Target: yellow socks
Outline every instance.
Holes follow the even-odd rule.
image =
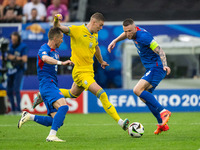
[[[66,99],[67,98],[77,98],[78,96],[73,95],[70,91],[70,89],[59,89]]]
[[[97,93],[97,95],[96,95],[100,100],[102,104],[105,111],[117,122],[121,119],[120,118],[115,108],[109,101],[107,95],[103,89],[100,89]]]

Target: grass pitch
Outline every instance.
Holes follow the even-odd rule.
[[[32,150],[30,149],[39,150],[67,150],[65,149],[72,150],[76,149],[81,150],[93,149],[100,150],[98,149],[107,150],[111,149],[114,150],[124,150],[128,149],[147,150],[145,149],[152,150],[164,149],[167,150],[200,150],[200,112],[189,112],[185,113],[172,113],[169,123],[170,130],[166,132],[163,132],[159,135],[154,135],[154,131],[156,128],[156,121],[151,113],[121,113],[119,114],[121,118],[129,118],[130,122],[141,122],[145,129],[144,135],[140,138],[132,138],[128,135],[127,131],[123,131],[118,125],[110,116],[105,113],[97,114],[67,114],[64,125],[60,128],[57,134],[59,138],[67,141],[63,143],[46,142],[45,140],[50,130],[50,127],[46,127],[38,124],[34,122],[30,121],[24,124],[21,129],[17,129],[17,123],[21,116],[0,115],[0,150]]]

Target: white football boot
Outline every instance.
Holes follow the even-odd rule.
[[[49,135],[46,139],[47,142],[67,142],[64,140],[59,139],[56,135]]]
[[[25,111],[23,111],[23,112],[20,119],[18,123],[18,128],[20,129],[23,124],[29,120],[30,120],[30,118],[31,114]]]

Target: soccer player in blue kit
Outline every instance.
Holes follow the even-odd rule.
[[[169,126],[167,124],[168,121],[170,116],[171,116],[171,112],[163,108],[160,104],[155,98],[152,93],[156,87],[165,76],[170,74],[171,70],[167,65],[166,55],[162,49],[154,39],[151,34],[144,29],[139,27],[135,25],[134,21],[130,18],[127,18],[123,23],[123,28],[124,32],[111,42],[108,47],[108,50],[111,54],[111,50],[115,47],[116,43],[127,38],[130,40],[133,40],[134,43],[137,48],[138,53],[144,66],[146,69],[145,75],[142,77],[134,88],[133,91],[137,96],[139,96],[142,101],[145,102],[148,107],[153,114],[156,118],[158,122],[157,128],[154,132],[154,134],[158,134],[162,132],[162,131],[166,131],[169,130]]]
[[[22,114],[21,118],[18,123],[18,128],[22,128],[20,127],[26,122],[30,120],[34,121],[42,125],[47,126],[52,126],[49,134],[47,138],[46,139],[47,142],[64,142],[64,140],[59,139],[56,135],[57,131],[63,124],[65,117],[66,114],[69,108],[63,95],[60,91],[57,85],[58,84],[57,77],[57,69],[58,65],[72,65],[73,63],[69,60],[63,61],[59,61],[59,54],[57,51],[57,49],[63,41],[63,34],[60,28],[52,28],[49,30],[48,37],[49,38],[48,42],[41,46],[38,53],[37,62],[37,73],[39,81],[39,90],[40,92],[47,109],[47,114],[50,116],[40,116],[31,114],[25,111]]]

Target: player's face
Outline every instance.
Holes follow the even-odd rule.
[[[94,23],[93,33],[98,33],[102,28],[103,30],[104,21],[101,21],[95,20]]]
[[[136,27],[133,23],[132,25],[124,26],[123,25],[123,29],[127,38],[130,39],[134,39],[137,31]]]
[[[59,48],[61,44],[63,41],[63,34],[61,33],[60,35],[55,37],[54,39],[56,48]]]

